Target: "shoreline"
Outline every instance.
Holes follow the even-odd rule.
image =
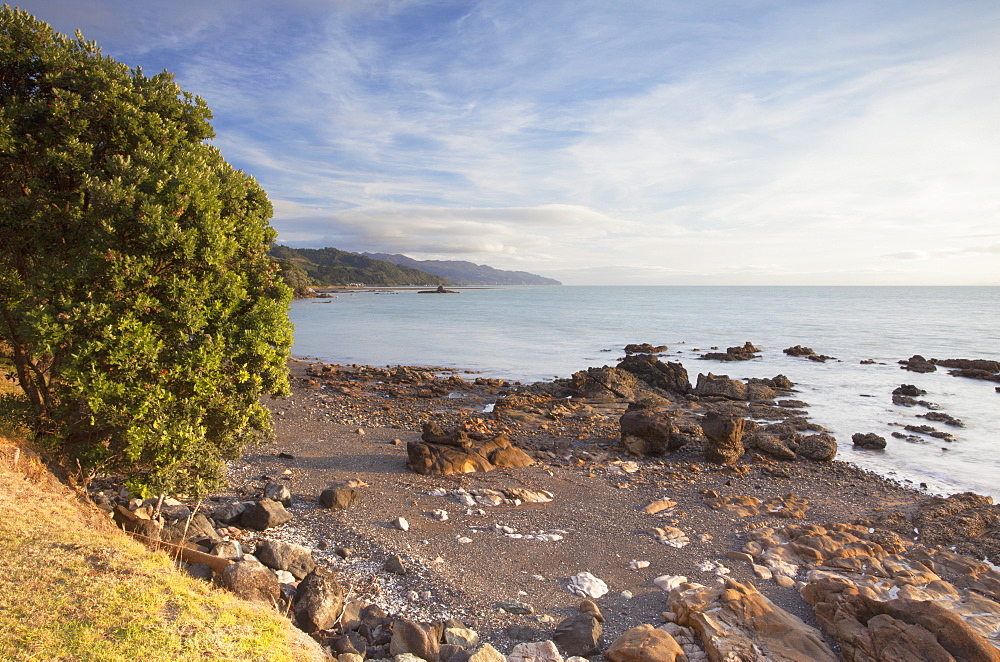
[[[244,456],[228,473],[229,488],[215,497],[219,503],[259,496],[268,481],[284,482],[292,489],[291,523],[263,533],[242,532],[245,546],[270,537],[307,546],[320,564],[335,569],[357,598],[382,606],[385,611],[421,622],[457,617],[502,652],[521,641],[550,639],[554,625],[575,611],[581,599],[567,590],[568,577],[585,570],[604,580],[611,591],[597,601],[606,616],[605,646],[629,628],[645,623],[662,625],[666,594],[652,582],[657,576],[680,575],[710,585],[725,577],[757,586],[765,597],[811,626],[818,625],[813,610],[800,594],[806,575],[784,586],[763,578],[744,550],[760,532],[779,532],[790,526],[867,522],[875,530],[907,529],[899,520],[918,512],[928,495],[842,462],[778,461],[749,455],[730,467],[706,463],[702,449],[672,452],[657,458],[632,458],[621,451],[618,421],[624,403],[588,403],[583,414],[541,415],[530,405],[498,415],[483,413],[500,395],[513,395],[513,388],[499,380],[463,381],[456,370],[437,377],[427,368],[332,367],[293,359],[293,396],[272,402],[277,435],[276,441]],[[419,441],[421,424],[431,421],[448,430],[465,421],[492,433],[502,431],[537,460],[535,466],[459,475],[423,476],[406,469],[406,442]],[[543,490],[554,495],[548,503],[469,508],[456,504],[454,490],[503,489],[512,487]],[[806,508],[799,519],[781,518],[763,509],[747,515],[732,507],[713,508],[708,495],[734,500],[747,496],[761,502],[795,496]],[[359,480],[359,504],[345,511],[332,511],[318,506],[317,495],[332,483]],[[681,529],[690,541],[680,547],[665,546],[648,533],[658,527]],[[959,544],[978,545],[1000,564],[991,538],[969,535]],[[518,615],[498,609],[505,599],[531,604],[534,614]],[[676,505],[653,516],[641,511],[647,504],[664,498]],[[400,556],[408,571],[401,576],[385,570],[385,562],[392,556]],[[558,531],[559,540],[545,541],[519,537]],[[406,532],[392,525],[398,516],[411,523]],[[433,519],[431,512],[447,510],[446,521]],[[346,547],[355,551],[344,559],[335,551]],[[517,389],[524,400],[540,397]],[[648,567],[636,569],[632,561],[647,561]]]

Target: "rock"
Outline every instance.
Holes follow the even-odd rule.
[[[299,545],[276,540],[267,539],[258,543],[254,555],[265,565],[276,570],[288,571],[297,579],[302,579],[312,571],[316,566],[309,549]]]
[[[500,609],[508,613],[522,615],[530,615],[534,613],[534,609],[531,605],[511,599],[506,599],[500,605]]]
[[[707,360],[730,361],[744,361],[760,357],[755,353],[760,351],[749,342],[746,342],[744,346],[740,347],[728,347],[725,353],[716,352],[703,354],[698,358]]]
[[[880,602],[860,593],[857,588],[836,579],[823,579],[809,583],[801,593],[814,608],[817,619],[830,635],[839,642],[845,659],[887,662],[909,662],[913,660],[973,660],[985,662],[1000,662],[1000,651],[973,630],[959,617],[932,601],[897,599]]]
[[[874,433],[856,433],[852,435],[852,441],[854,446],[860,448],[872,450],[883,450],[886,446],[886,439]]]
[[[580,602],[579,609],[580,613],[591,615],[600,623],[604,623],[605,619],[600,610],[599,606],[594,601],[587,599]]]
[[[603,631],[599,621],[593,615],[585,613],[578,613],[567,618],[560,622],[556,629],[552,639],[561,650],[570,655],[579,656],[587,656],[595,654],[599,651],[599,644]]]
[[[648,624],[644,624],[629,630],[616,640],[610,646],[604,653],[604,657],[611,662],[686,662],[687,658],[682,648],[671,635]]]
[[[383,567],[383,570],[390,573],[398,575],[405,575],[406,571],[405,566],[401,557],[397,555],[391,555],[386,561]]]
[[[677,617],[677,623],[697,631],[711,660],[756,660],[808,662],[836,662],[840,659],[825,642],[821,633],[775,605],[750,584],[745,585],[727,577],[724,586],[707,587],[696,584],[684,584],[673,590],[668,597],[668,605]]]
[[[293,603],[295,624],[306,633],[311,633],[332,628],[343,611],[344,599],[344,592],[336,578],[334,572],[318,565],[300,582]]]
[[[995,373],[1000,372],[1000,362],[992,360],[980,359],[930,359],[933,364],[944,367],[962,369],[975,369]]]
[[[708,461],[720,464],[731,464],[737,461],[743,454],[745,449],[742,443],[742,436],[745,422],[742,418],[722,415],[715,412],[710,412],[702,418],[701,425],[708,442],[705,447],[705,456]]]
[[[677,503],[668,499],[660,499],[652,502],[643,508],[642,512],[646,514],[655,514],[660,512],[677,506]]]
[[[269,482],[265,485],[263,494],[264,498],[279,502],[286,507],[290,507],[292,499],[290,489],[286,484],[275,482]]]
[[[408,531],[410,527],[409,523],[405,518],[401,517],[397,517],[393,522],[393,526],[397,529],[403,531]]]
[[[747,440],[747,446],[762,452],[773,457],[784,460],[793,460],[797,457],[794,451],[780,437],[762,432],[758,432],[750,436]]]
[[[652,583],[665,592],[669,592],[687,581],[687,577],[678,575],[663,575],[654,579]]]
[[[646,530],[646,533],[659,542],[675,548],[682,548],[690,543],[688,536],[680,529],[676,527],[666,526],[664,527],[656,527]]]
[[[468,448],[472,446],[472,440],[466,431],[458,428],[450,431],[446,431],[434,422],[425,422],[422,427],[422,431],[421,440],[425,442]]]
[[[489,643],[484,643],[476,652],[471,655],[468,662],[507,662],[506,657],[498,651]]]
[[[783,350],[783,353],[790,356],[799,357],[814,355],[816,353],[810,348],[799,345],[796,346],[787,348]]]
[[[607,584],[589,572],[583,571],[571,577],[569,581],[568,588],[572,593],[581,597],[593,599],[599,598],[605,595],[609,590]]]
[[[522,450],[512,446],[509,445],[490,451],[487,456],[488,461],[495,467],[506,468],[519,468],[531,466],[535,463],[534,459]]]
[[[556,646],[552,641],[543,641],[541,642],[528,642],[515,645],[508,657],[508,662],[563,662],[563,659]]]
[[[660,354],[669,350],[669,347],[664,345],[654,346],[649,343],[643,343],[637,344],[633,343],[625,346],[624,350],[626,354],[630,355],[635,354]]]
[[[409,653],[429,662],[438,662],[440,651],[440,642],[443,627],[439,624],[438,626],[427,626],[403,619],[398,619],[393,622],[389,652],[393,656]]]
[[[327,508],[345,510],[358,504],[360,500],[360,495],[358,491],[352,488],[340,487],[331,487],[322,491],[319,498],[321,504]]]
[[[700,396],[718,396],[733,400],[747,400],[747,386],[745,383],[731,379],[726,375],[715,375],[710,373],[706,375],[699,374],[696,385],[694,389],[694,394]]]
[[[211,581],[213,575],[213,571],[211,567],[204,563],[193,563],[186,568],[188,575],[194,578],[207,581]]]
[[[480,641],[480,637],[475,631],[462,627],[447,627],[444,631],[444,639],[447,644],[457,646],[466,649],[472,649],[479,645]]]
[[[661,456],[668,450],[673,450],[684,445],[685,439],[679,435],[675,435],[675,427],[673,417],[668,410],[659,408],[647,409],[632,403],[619,420],[622,442],[627,452],[636,457],[653,456]]]
[[[591,367],[586,370],[575,373],[571,377],[567,386],[575,397],[593,401],[604,402],[621,400],[634,401],[640,399],[642,394],[649,389],[636,376],[625,370],[608,367],[597,368]]]
[[[245,509],[250,505],[244,502],[238,502],[215,507],[210,514],[211,518],[220,524],[228,526],[237,523]]]
[[[965,427],[965,424],[960,420],[944,412],[932,411],[925,414],[917,414],[918,417],[933,421],[940,422],[953,427]]]
[[[240,543],[234,540],[221,541],[213,545],[209,553],[214,556],[238,560],[242,558],[243,552]]]
[[[913,355],[909,360],[900,360],[899,362],[905,370],[921,373],[927,373],[936,371],[937,367],[932,363],[920,355]]]
[[[832,461],[836,455],[838,447],[836,440],[832,435],[826,433],[804,436],[796,449],[796,453],[799,455],[815,461]]]
[[[228,589],[242,599],[276,605],[281,595],[280,583],[273,572],[256,561],[246,560],[241,560],[225,566],[219,576],[219,580],[222,586]]]
[[[914,385],[902,384],[892,391],[892,395],[914,397],[924,396],[928,393]]]
[[[747,384],[745,399],[751,402],[772,401],[778,396],[772,387],[764,384],[751,382]]]
[[[647,354],[638,354],[640,355],[629,356],[617,365],[617,369],[631,373],[650,386],[672,393],[681,394],[691,393],[691,386],[686,369],[679,363],[668,362],[664,363],[654,356]]]
[[[711,498],[706,498],[705,504],[715,510],[722,510],[730,513],[738,517],[748,517],[760,514],[761,501],[754,497],[742,495],[733,495],[731,496],[722,496]]]
[[[423,442],[408,441],[407,446],[407,467],[416,473],[424,475],[441,475],[493,470],[494,466],[488,459],[474,449]]]
[[[268,499],[262,499],[246,509],[241,516],[240,521],[242,527],[261,531],[278,526],[290,520],[292,516],[281,503]]]

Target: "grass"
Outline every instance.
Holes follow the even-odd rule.
[[[0,438],[0,660],[182,661],[187,660],[292,660],[317,659],[302,635],[286,619],[264,606],[248,603],[178,571],[164,553],[151,551],[114,528],[106,515],[80,502],[74,493],[56,481],[35,457],[6,438]]]

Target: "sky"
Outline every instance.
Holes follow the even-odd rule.
[[[1000,4],[992,0],[624,0],[282,0],[7,0],[64,32],[97,41],[105,54],[150,74],[170,70],[183,89],[204,98],[212,110],[216,144],[230,163],[255,177],[270,195],[280,244],[406,254],[417,259],[464,260],[553,277],[569,285],[1000,285]]]

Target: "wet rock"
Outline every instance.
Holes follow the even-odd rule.
[[[892,395],[915,397],[926,395],[927,392],[914,385],[902,384],[892,391]]]
[[[937,369],[936,365],[932,363],[920,355],[914,355],[909,359],[899,361],[903,369],[914,372],[923,373],[935,372]]]
[[[796,346],[787,348],[783,350],[783,353],[790,356],[799,357],[814,355],[815,353],[812,349],[801,345],[796,345]]]
[[[917,417],[923,418],[931,421],[940,422],[953,427],[965,427],[965,424],[960,420],[944,412],[932,411],[925,414],[917,414]]]
[[[626,345],[624,349],[625,353],[629,355],[638,354],[659,354],[668,351],[669,347],[664,345],[654,346],[649,343],[633,344],[635,343]]]
[[[344,592],[334,572],[318,565],[300,582],[293,603],[293,607],[296,625],[305,632],[310,633],[331,628],[337,621],[343,609],[344,601]]]
[[[835,662],[840,659],[825,642],[821,633],[774,604],[750,584],[743,584],[727,577],[724,586],[707,587],[696,584],[683,584],[670,592],[667,604],[677,617],[677,623],[697,631],[712,660],[763,660],[809,662]]]
[[[744,361],[756,358],[760,358],[758,349],[749,342],[746,342],[744,346],[727,348],[726,353],[712,352],[699,356],[700,359],[709,360],[725,361],[729,362],[734,361]]]
[[[831,461],[835,458],[838,448],[836,440],[832,435],[826,433],[822,433],[803,437],[795,451],[797,455],[807,458],[811,460],[824,462]]]
[[[852,441],[854,446],[860,448],[872,450],[883,450],[886,446],[886,439],[874,433],[856,433],[852,435]]]
[[[299,545],[276,540],[264,540],[257,544],[254,555],[265,565],[271,569],[288,571],[297,579],[302,579],[317,567],[309,549]]]
[[[731,416],[725,416],[714,412],[710,412],[702,418],[701,425],[708,442],[705,447],[705,456],[708,461],[718,464],[733,464],[742,456],[745,451],[742,441],[742,436],[745,423],[744,419]]]
[[[949,375],[966,378],[983,380],[987,381],[1000,382],[1000,375],[985,370],[973,369],[963,369],[959,370],[950,370]]]
[[[955,440],[954,436],[946,432],[938,430],[932,426],[922,425],[905,425],[904,429],[908,431],[921,434],[951,442]]]
[[[585,613],[580,613],[570,616],[559,623],[552,638],[554,642],[561,650],[570,655],[579,656],[589,656],[599,652],[600,641],[603,631],[599,621],[593,615]]]
[[[992,360],[980,359],[930,359],[933,364],[944,367],[960,369],[973,369],[986,371],[992,373],[996,373],[1000,372],[1000,362]]]
[[[292,516],[281,503],[268,499],[262,499],[246,509],[241,515],[240,522],[242,527],[261,531],[279,526],[290,520]]]
[[[887,662],[909,662],[913,660],[974,660],[986,662],[1000,662],[1000,651],[970,628],[962,619],[932,601],[897,599],[881,602],[864,595],[856,588],[844,582],[833,579],[821,579],[807,585],[801,593],[814,608],[817,619],[828,633],[839,642],[845,659]]]
[[[610,646],[604,653],[604,657],[611,662],[685,662],[687,657],[682,648],[671,635],[648,624],[645,624],[629,630],[616,640]]]
[[[219,575],[219,580],[222,585],[242,599],[261,602],[274,605],[278,603],[281,593],[279,581],[273,572],[258,562],[249,560],[242,560],[227,565]]]

